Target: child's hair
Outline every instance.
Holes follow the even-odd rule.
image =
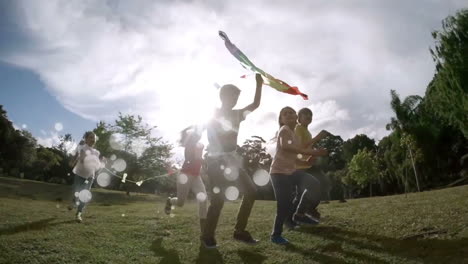
[[[280,128],[284,125],[281,120],[282,114],[284,111],[289,109],[295,112],[295,110],[291,107],[287,106],[285,107],[280,110],[279,118],[278,119],[278,123]]]
[[[308,114],[312,116],[313,115],[312,111],[308,108],[303,108],[299,110],[298,114],[298,118],[299,118],[303,115]]]
[[[201,136],[201,132],[199,130],[197,126],[189,126],[181,131],[180,135],[179,144],[184,147],[186,146],[186,145],[190,140],[191,139],[196,136],[198,137],[198,138],[197,142]]]
[[[96,134],[92,131],[88,131],[84,133],[83,138],[85,141],[90,135],[94,135]]]

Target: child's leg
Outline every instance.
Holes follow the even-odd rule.
[[[193,182],[193,179],[194,177],[186,174],[187,180],[185,183],[181,183],[178,178],[177,183],[177,197],[171,198],[171,204],[174,205],[181,207],[183,206],[187,197],[189,191]]]
[[[239,177],[238,182],[242,192],[243,192],[243,198],[241,204],[239,208],[235,230],[239,232],[245,231],[256,197],[256,187],[254,183],[250,177],[243,169],[239,169]]]
[[[207,212],[205,229],[202,236],[205,240],[214,239],[215,232],[222,209],[224,205],[224,188],[225,190],[224,181],[223,170],[221,169],[222,161],[218,159],[207,158],[207,173],[210,183],[211,188],[217,187],[221,190],[218,193],[212,192],[212,196],[210,198],[210,204]]]
[[[80,178],[81,178],[79,182],[79,192],[83,191],[84,190],[90,190],[94,180],[94,178],[91,178],[85,179],[79,176],[76,176]],[[77,212],[81,213],[85,207],[88,202],[84,202],[80,200],[79,203]]]
[[[275,197],[277,201],[277,207],[272,236],[281,236],[283,229],[283,224],[286,219],[289,215],[292,209],[293,189],[293,185],[290,175],[275,174],[271,174],[272,185],[273,185]]]
[[[200,193],[202,193],[204,200],[199,200],[197,196],[197,198],[199,209],[199,218],[202,219],[206,219],[208,203],[207,195],[206,191],[205,186],[200,176],[195,176],[197,177],[193,177],[192,185],[191,187],[192,191],[196,196]]]

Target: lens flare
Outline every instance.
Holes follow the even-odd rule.
[[[239,196],[239,191],[237,187],[233,186],[229,186],[225,191],[225,195],[228,200],[232,201],[236,200]]]

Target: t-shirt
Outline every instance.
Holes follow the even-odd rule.
[[[296,134],[298,140],[298,144],[304,147],[304,143],[309,141],[313,138],[311,134],[306,127],[300,124],[297,124],[295,128],[295,136]],[[296,165],[297,169],[307,169],[311,167],[311,165],[307,165],[299,162]],[[297,160],[306,161],[311,156],[306,155],[302,155],[302,158]]]
[[[99,159],[100,153],[99,151],[91,147],[86,144],[77,146],[78,161],[73,169],[73,173],[81,177],[86,178],[90,178],[95,176],[96,171],[101,168],[101,163]],[[81,161],[81,155],[85,155],[83,161]]]
[[[185,147],[185,157],[189,156],[193,157],[192,159],[188,159],[186,158],[182,167],[181,172],[191,176],[199,176],[202,165],[202,157],[204,146],[203,144],[199,143],[193,145],[189,145]]]
[[[219,108],[215,114],[215,115],[209,122],[207,128],[207,132],[208,140],[209,144],[207,150],[209,154],[217,153],[230,152],[235,151],[237,147],[237,140],[240,123],[245,119],[245,113],[241,110],[231,110],[226,112],[222,112]]]
[[[298,140],[294,132],[287,126],[282,126],[278,132],[277,141],[276,153],[273,159],[270,169],[270,174],[274,173],[285,174],[291,175],[296,169],[296,162],[297,154],[289,151],[285,151],[281,146],[281,144],[285,145],[286,144],[291,144],[298,147]]]

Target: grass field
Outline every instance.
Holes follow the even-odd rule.
[[[323,217],[321,225],[293,231],[286,231],[284,235],[293,243],[288,247],[273,245],[268,239],[276,208],[275,201],[256,201],[249,223],[248,230],[261,241],[258,245],[250,246],[235,241],[231,238],[239,202],[226,202],[217,232],[217,239],[220,246],[217,250],[206,250],[200,246],[196,203],[190,202],[183,208],[177,208],[172,216],[165,215],[163,211],[165,198],[152,195],[134,194],[128,196],[121,192],[93,189],[93,198],[84,215],[84,222],[80,224],[74,221],[74,212],[66,210],[71,194],[72,187],[10,178],[0,178],[0,263],[468,263],[468,186],[404,195],[351,200],[346,203],[332,202],[319,207]]]

